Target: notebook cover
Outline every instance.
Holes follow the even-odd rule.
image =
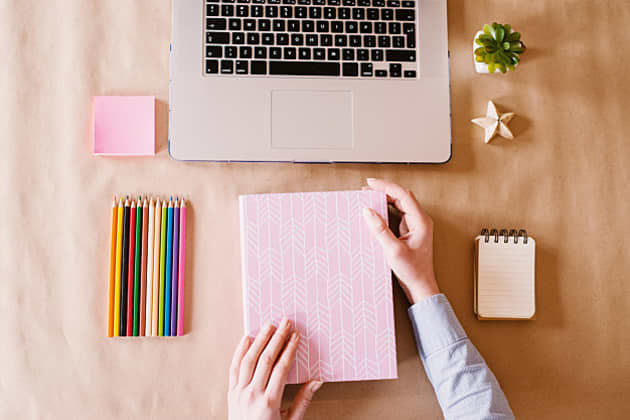
[[[277,324],[284,315],[293,322],[301,337],[295,363],[288,376],[288,383],[302,383],[312,379],[327,381],[377,380],[397,378],[396,351],[392,294],[391,273],[381,249],[363,222],[362,209],[369,206],[387,220],[387,206],[385,194],[373,191],[331,192],[251,195],[240,196],[242,272],[245,332],[253,337],[267,321]]]

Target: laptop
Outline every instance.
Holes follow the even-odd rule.
[[[446,0],[173,0],[172,42],[170,54],[169,154],[177,160],[315,162],[442,163],[451,157],[451,132]]]

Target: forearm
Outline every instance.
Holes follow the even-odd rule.
[[[429,297],[410,307],[408,312],[413,326],[419,353],[428,377],[432,384],[445,418],[504,419],[514,418],[508,402],[495,377],[473,344],[467,337],[445,296],[440,294]]]

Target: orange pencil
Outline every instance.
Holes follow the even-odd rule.
[[[149,210],[147,201],[145,196],[143,204],[142,248],[141,249],[141,271],[140,284],[141,288],[140,299],[140,307],[139,336],[145,336],[145,326],[146,316],[145,312],[146,306],[146,286],[147,264],[147,258],[148,246],[147,242],[148,226],[148,210]]]
[[[108,306],[108,337],[112,337],[114,333],[114,300],[115,278],[116,256],[117,227],[118,229],[117,220],[118,209],[117,206],[116,197],[114,197],[112,208],[111,240],[110,245],[110,260]]]

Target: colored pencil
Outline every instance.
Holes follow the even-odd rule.
[[[154,255],[153,284],[152,300],[151,331],[151,336],[158,336],[158,324],[159,290],[160,260],[161,221],[161,207],[159,197],[156,202],[155,211]]]
[[[151,335],[152,316],[152,296],[153,286],[152,288],[153,271],[154,261],[153,263],[154,247],[155,208],[152,196],[149,203],[148,216],[148,225],[147,248],[146,273],[146,283],[145,290],[146,288],[145,319],[145,329],[144,333],[146,337]]]
[[[174,204],[173,217],[173,234],[172,257],[171,294],[171,306],[170,311],[171,315],[170,332],[170,336],[175,336],[177,327],[177,312],[178,272],[179,230],[179,223],[180,211],[177,197]]]
[[[165,273],[166,239],[167,211],[166,202],[163,200],[161,219],[161,235],[160,258],[160,269],[159,292],[159,304],[158,327],[158,336],[163,336],[164,330],[164,291]]]
[[[141,271],[140,280],[139,327],[138,336],[145,336],[146,306],[146,286],[147,264],[147,248],[148,210],[149,210],[147,201],[145,196],[143,203],[142,228],[141,257]]]
[[[141,271],[142,249],[142,239],[143,217],[143,205],[142,198],[139,196],[137,208],[135,247],[134,278],[133,324],[133,336],[139,336],[140,317]]]
[[[131,212],[128,198],[125,202],[123,221],[123,239],[122,248],[123,255],[121,273],[121,283],[120,326],[120,336],[126,336],[127,334],[126,326],[127,312],[128,279],[129,257],[129,243],[130,221],[130,216]]]
[[[164,305],[164,336],[170,336],[170,321],[171,309],[170,311],[171,301],[172,264],[173,236],[173,207],[172,196],[169,202],[167,224],[167,240],[166,247],[167,245],[166,256],[165,290]]]
[[[177,335],[179,336],[183,335],[184,291],[185,256],[186,223],[186,206],[183,198],[182,197],[180,208],[179,235],[179,247],[178,278],[178,286],[177,321]]]
[[[135,258],[135,254],[136,220],[137,214],[136,207],[136,203],[132,200],[130,212],[129,247],[128,291],[127,302],[127,321],[126,330],[127,336],[133,336],[133,315],[134,293]]]
[[[109,276],[108,299],[108,337],[113,337],[114,307],[115,274],[116,262],[116,252],[117,230],[117,215],[118,213],[116,197],[114,197],[111,212],[112,216],[110,244],[110,267]]]
[[[120,309],[121,277],[122,255],[123,222],[124,208],[122,198],[120,198],[117,210],[117,229],[116,252],[116,256],[114,302],[114,318],[113,322],[114,330],[114,336],[120,336]]]

